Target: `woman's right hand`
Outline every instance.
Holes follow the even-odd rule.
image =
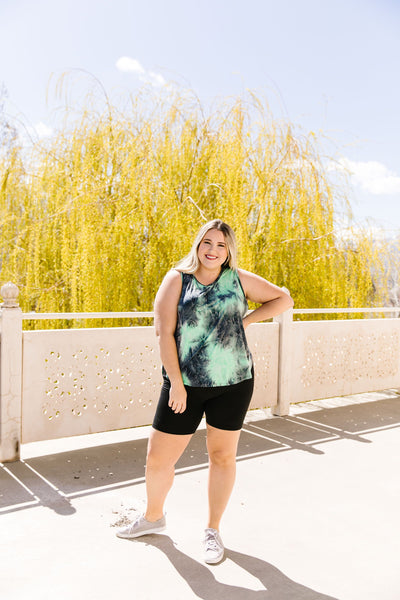
[[[173,411],[177,414],[179,413],[183,413],[186,409],[187,393],[185,387],[182,385],[175,385],[175,386],[171,383],[170,393],[169,400],[168,404]]]

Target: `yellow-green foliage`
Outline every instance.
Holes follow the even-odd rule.
[[[370,273],[381,271],[373,245],[366,235],[353,236],[351,243],[335,238],[335,193],[324,172],[316,150],[315,136],[300,138],[295,135],[290,124],[274,121],[256,98],[234,101],[208,118],[204,117],[200,106],[175,95],[173,99],[164,98],[150,106],[134,99],[129,113],[121,114],[109,106],[103,115],[87,110],[75,124],[54,135],[46,145],[36,144],[28,157],[26,150],[14,149],[0,164],[1,283],[10,280],[19,285],[21,305],[25,311],[51,312],[68,311],[113,311],[152,310],[155,292],[167,270],[189,250],[194,235],[203,221],[219,217],[231,224],[237,234],[240,266],[257,273],[290,290],[297,307],[369,306],[380,301]]]

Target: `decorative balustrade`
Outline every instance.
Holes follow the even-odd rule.
[[[20,444],[36,441],[145,425],[151,422],[161,383],[161,367],[153,326],[22,331],[23,319],[68,319],[131,318],[150,317],[154,313],[79,313],[23,314],[18,304],[18,287],[8,282],[1,289],[3,300],[0,323],[0,461],[18,460]],[[400,318],[293,322],[293,314],[322,312],[393,313],[393,309],[290,309],[270,323],[254,324],[246,330],[254,360],[256,376],[254,393],[251,408],[271,408],[274,415],[287,415],[291,403],[352,393],[371,391],[400,386]]]

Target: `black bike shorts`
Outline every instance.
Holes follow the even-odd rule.
[[[187,403],[186,410],[182,413],[175,413],[168,405],[169,400],[170,382],[165,376],[153,422],[153,428],[166,433],[182,435],[195,433],[204,414],[206,418],[206,422],[213,427],[224,430],[233,431],[241,429],[247,411],[250,404],[254,386],[254,373],[252,378],[233,385],[214,387],[199,387],[185,386],[187,393]]]

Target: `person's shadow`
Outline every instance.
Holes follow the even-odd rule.
[[[290,579],[274,566],[258,558],[240,553],[226,548],[224,560],[229,559],[258,579],[266,589],[255,591],[250,589],[218,582],[210,569],[179,550],[169,536],[157,534],[144,536],[129,541],[136,543],[142,543],[156,547],[166,555],[175,569],[187,583],[196,595],[204,600],[227,599],[234,600],[338,600],[338,599],[315,591]]]

